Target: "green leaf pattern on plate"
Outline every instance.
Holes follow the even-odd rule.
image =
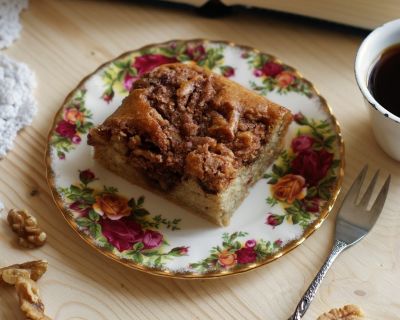
[[[180,219],[169,220],[160,215],[152,215],[144,206],[145,200],[144,196],[128,199],[118,194],[118,188],[106,186],[101,190],[91,187],[92,182],[97,180],[92,170],[87,169],[79,172],[79,183],[73,184],[66,188],[59,188],[60,194],[64,197],[71,215],[80,230],[87,234],[101,247],[118,255],[122,258],[154,268],[163,268],[166,261],[186,255],[189,247],[183,246],[166,249],[169,245],[164,236],[159,230],[163,227],[172,231],[179,230]]]
[[[264,175],[271,189],[271,195],[266,200],[268,204],[272,207],[279,202],[284,209],[284,214],[268,213],[266,223],[274,228],[282,224],[285,220],[291,224],[298,224],[304,228],[308,227],[317,217],[320,209],[331,196],[331,192],[337,182],[336,168],[340,165],[340,160],[335,158],[333,143],[336,142],[337,136],[333,133],[329,122],[325,120],[319,120],[309,119],[300,112],[293,117],[299,126],[297,134],[291,141],[291,146],[288,150],[284,150],[272,166],[270,171]]]

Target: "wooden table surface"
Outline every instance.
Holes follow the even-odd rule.
[[[224,18],[211,20],[199,17],[189,10],[119,1],[66,1],[32,0],[29,9],[22,14],[23,31],[20,39],[4,52],[11,57],[25,62],[36,72],[38,83],[36,95],[40,109],[31,126],[20,133],[15,143],[15,147],[0,164],[0,197],[8,208],[26,208],[35,214],[48,235],[48,243],[40,250],[22,251],[12,244],[12,235],[3,219],[0,224],[0,266],[35,259],[48,259],[50,268],[39,284],[48,315],[55,319],[254,319],[282,320],[288,317],[329,252],[333,239],[334,211],[321,228],[295,250],[271,264],[248,273],[222,279],[197,281],[165,279],[128,269],[101,256],[81,240],[66,223],[52,201],[45,178],[44,154],[47,133],[53,117],[66,95],[80,80],[102,63],[124,52],[147,44],[175,38],[198,38],[225,39],[258,48],[276,55],[289,64],[297,67],[320,91],[328,100],[342,127],[346,150],[346,165],[343,189],[346,191],[361,166],[368,162],[372,168],[381,168],[384,173],[392,173],[393,181],[387,203],[376,226],[366,239],[340,256],[325,279],[305,319],[313,319],[332,307],[353,303],[362,307],[370,319],[400,319],[400,303],[398,297],[400,282],[400,217],[399,213],[400,169],[399,164],[384,154],[375,141],[369,124],[368,113],[354,79],[353,64],[355,53],[363,37],[361,32],[272,15],[258,13],[240,12]],[[0,319],[23,319],[12,288],[0,288]]]

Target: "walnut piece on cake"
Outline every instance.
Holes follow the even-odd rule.
[[[173,63],[161,66],[146,74],[134,84],[130,93],[124,100],[121,106],[100,125],[90,130],[88,143],[94,147],[95,157],[101,164],[133,183],[159,193],[220,225],[227,225],[232,214],[248,193],[249,187],[260,179],[268,166],[280,152],[283,138],[292,119],[291,113],[285,108],[278,105],[230,80],[192,64]]]

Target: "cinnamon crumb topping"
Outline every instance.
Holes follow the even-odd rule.
[[[259,154],[261,147],[268,142],[272,124],[276,126],[276,121],[289,116],[289,112],[233,82],[196,66],[178,63],[160,66],[144,76],[135,83],[130,94],[123,102],[122,106],[100,126],[90,131],[89,144],[93,145],[111,143],[117,151],[127,156],[135,167],[145,170],[148,176],[171,187],[181,180],[189,177],[197,178],[207,192],[218,192],[224,189],[236,175],[239,168],[254,161]]]

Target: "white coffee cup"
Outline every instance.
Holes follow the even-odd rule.
[[[355,62],[355,72],[356,80],[365,100],[366,105],[369,109],[372,128],[376,139],[380,146],[388,155],[400,162],[400,117],[395,115],[387,110],[383,106],[379,104],[368,89],[368,83],[370,72],[384,50],[389,47],[395,44],[400,44],[400,19],[387,23],[377,28],[366,37],[358,50]],[[400,98],[400,89],[399,91],[399,100]]]

